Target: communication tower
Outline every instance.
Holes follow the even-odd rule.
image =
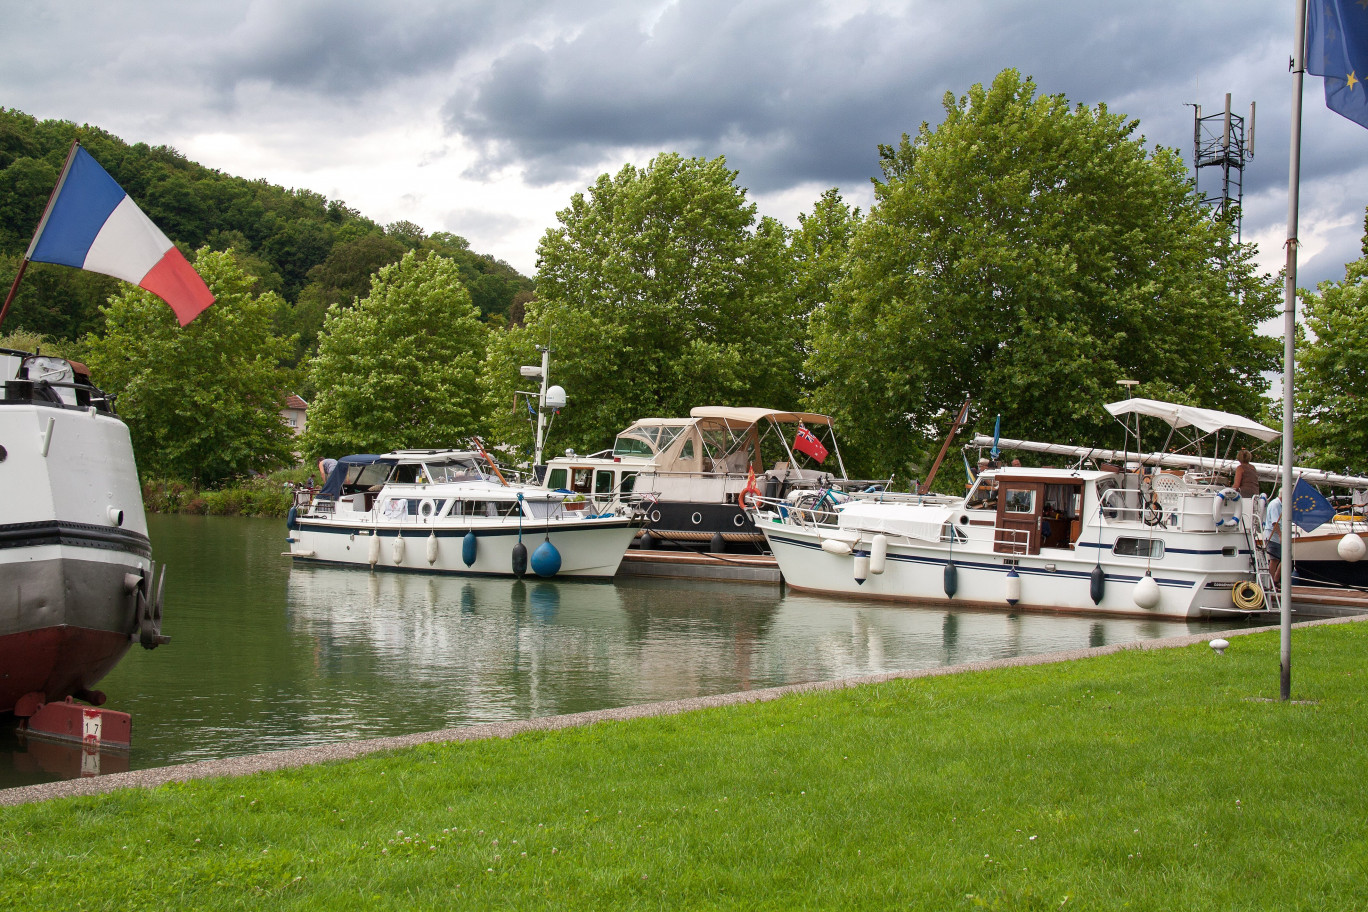
[[[1231,111],[1231,94],[1226,92],[1224,110],[1219,113],[1203,116],[1201,104],[1190,105],[1194,108],[1194,170],[1197,190],[1205,204],[1214,206],[1223,215],[1235,206],[1235,224],[1237,241],[1241,240],[1242,182],[1244,165],[1254,156],[1254,133],[1255,103],[1251,100],[1248,119]],[[1202,192],[1202,169],[1219,169],[1219,189],[1215,192]]]

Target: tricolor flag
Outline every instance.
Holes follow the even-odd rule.
[[[184,327],[215,301],[211,291],[182,254],[84,148],[77,145],[71,154],[26,255],[27,260],[65,265],[113,276],[140,287],[164,299]]]
[[[797,429],[793,447],[797,451],[807,454],[819,463],[823,463],[829,452],[813,433],[800,423]]]

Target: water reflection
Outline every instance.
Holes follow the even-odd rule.
[[[170,566],[165,627],[174,642],[151,653],[136,649],[102,684],[112,707],[134,715],[132,768],[481,722],[526,718],[803,682],[1109,644],[1204,629],[1187,623],[1069,617],[853,602],[795,593],[764,585],[629,579],[609,583],[439,577],[291,566],[282,555],[284,533],[280,522],[230,518],[150,517],[156,556]],[[10,733],[0,734],[0,787],[74,775],[70,761],[42,759]]]

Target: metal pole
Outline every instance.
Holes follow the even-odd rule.
[[[539,404],[537,412],[537,426],[534,459],[534,467],[543,464],[543,444],[544,440],[546,400],[548,385],[549,359],[550,347],[538,347],[542,353],[541,380],[539,395]]]
[[[1306,34],[1306,0],[1296,0],[1296,38],[1292,63],[1293,83],[1289,172],[1289,196],[1284,297],[1284,326],[1282,511],[1280,523],[1280,538],[1282,554],[1280,590],[1280,699],[1286,702],[1291,697],[1291,595],[1294,557],[1292,526],[1293,504],[1293,425],[1295,353],[1294,349],[1301,126]]]
[[[15,277],[2,306],[0,306],[0,324],[2,324],[10,308],[12,302],[15,297],[27,267],[29,261],[26,257],[21,260]]]

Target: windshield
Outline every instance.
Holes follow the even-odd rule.
[[[653,445],[657,428],[634,428],[618,436],[615,442],[613,456],[653,456],[655,451]]]

